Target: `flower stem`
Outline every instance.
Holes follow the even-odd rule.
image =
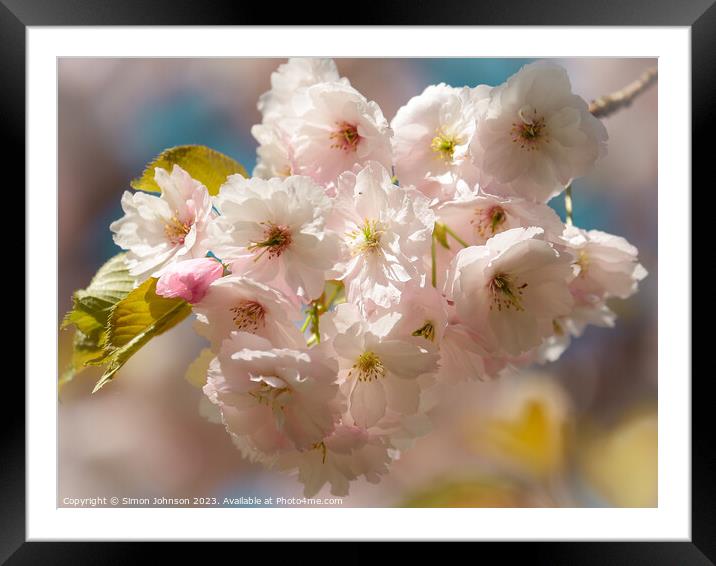
[[[432,286],[435,287],[437,286],[437,276],[436,253],[436,240],[434,236],[431,240],[431,278]]]
[[[573,208],[572,191],[572,187],[571,182],[565,189],[564,197],[564,201],[566,214],[566,223],[569,227],[573,225]]]
[[[469,247],[469,244],[459,237],[449,226],[445,225],[445,231],[454,239],[464,247]]]
[[[320,343],[320,333],[319,326],[320,322],[319,303],[318,301],[313,301],[311,308],[309,312],[310,321],[311,321],[310,327],[312,335],[311,339],[309,341],[309,345],[315,340],[316,343]]]
[[[338,284],[332,293],[329,297],[324,306],[321,313],[329,311],[335,300],[337,296],[343,287],[342,284]]]
[[[312,316],[311,312],[309,312],[300,329],[301,333],[303,333],[307,330],[308,326],[311,321]]]

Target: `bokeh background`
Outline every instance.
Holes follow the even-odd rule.
[[[657,506],[657,88],[651,88],[630,107],[604,120],[609,133],[609,152],[592,173],[574,183],[575,224],[622,235],[639,248],[641,261],[650,274],[634,297],[610,305],[620,315],[615,329],[589,328],[558,361],[496,382],[458,386],[438,417],[437,429],[403,454],[380,484],[355,483],[343,506],[591,507],[595,506]],[[120,195],[153,157],[168,146],[202,143],[232,156],[252,170],[256,145],[249,127],[261,120],[255,105],[259,95],[270,88],[270,74],[284,59],[133,59],[59,59],[59,256],[58,323],[71,305],[71,292],[86,285],[99,266],[118,251],[107,226],[121,215]],[[59,506],[66,497],[181,497],[302,496],[302,486],[293,478],[244,461],[221,426],[208,422],[200,413],[201,392],[184,379],[185,370],[204,345],[186,321],[139,351],[110,386],[90,395],[99,372],[89,368],[62,389],[59,407]],[[338,71],[369,99],[377,101],[389,121],[400,106],[430,84],[445,82],[454,86],[500,83],[532,59],[337,59]],[[556,59],[569,71],[574,91],[588,100],[619,89],[657,62],[650,59]],[[59,332],[59,364],[65,368],[71,349],[71,331]],[[553,206],[563,215],[561,198]]]

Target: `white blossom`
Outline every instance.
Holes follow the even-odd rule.
[[[262,115],[264,124],[274,123],[280,121],[293,114],[291,99],[299,92],[312,85],[325,82],[339,82],[343,84],[348,84],[347,79],[341,79],[332,59],[310,58],[290,58],[287,63],[282,64],[271,76],[271,89],[259,97],[258,108]]]
[[[349,399],[349,411],[357,426],[364,428],[375,426],[385,418],[391,420],[395,415],[413,415],[419,407],[421,387],[420,376],[434,372],[437,367],[437,355],[411,341],[394,337],[390,334],[398,318],[390,314],[371,321],[364,319],[354,305],[344,304],[337,307],[335,321],[338,332],[332,342],[339,362],[341,388]]]
[[[332,226],[342,236],[344,249],[343,260],[336,265],[335,276],[345,283],[348,300],[357,303],[372,303],[386,308],[399,299],[401,290],[407,281],[419,279],[424,268],[421,256],[429,251],[434,218],[427,199],[415,190],[394,186],[387,171],[379,163],[370,163],[357,173],[344,173],[339,179]]]
[[[322,188],[306,177],[294,176],[283,179],[247,179],[233,174],[221,188],[214,202],[221,214],[212,227],[209,242],[212,251],[225,262],[230,264],[232,272],[274,287],[289,294],[293,292],[307,301],[318,297],[323,291],[326,271],[333,267],[338,257],[338,237],[325,229],[325,221],[332,205]]]
[[[575,295],[603,298],[611,296],[626,299],[637,291],[639,281],[645,278],[648,273],[638,261],[638,250],[623,238],[597,230],[585,230],[572,226],[566,226],[564,233],[564,237],[570,250],[575,254],[576,275],[570,286]]]
[[[217,280],[210,285],[204,298],[193,307],[197,318],[196,331],[210,341],[214,349],[218,351],[223,341],[234,331],[241,331],[266,338],[275,347],[296,347],[306,344],[303,335],[298,331],[297,324],[301,317],[299,310],[290,300],[279,291],[266,285],[241,276],[231,275]]]
[[[553,332],[553,320],[570,312],[573,302],[568,283],[571,276],[571,256],[559,253],[552,244],[540,239],[544,231],[540,228],[515,228],[495,235],[482,246],[470,246],[459,251],[452,263],[447,283],[447,293],[454,301],[457,314],[464,323],[482,335],[490,346],[498,347],[507,354],[517,356],[537,346]]]
[[[350,425],[342,425],[337,427],[334,433],[310,450],[301,452],[293,451],[280,458],[276,465],[279,469],[296,470],[300,482],[304,484],[304,496],[312,497],[319,492],[324,485],[329,484],[331,494],[338,496],[348,495],[350,482],[362,476],[372,483],[377,483],[382,475],[386,474],[391,460],[388,444],[382,436],[368,433],[365,429]]]
[[[251,449],[268,456],[292,449],[308,450],[333,432],[343,409],[343,404],[336,381],[337,366],[323,348],[299,349],[274,348],[266,339],[244,332],[233,332],[222,345],[220,352],[210,365],[204,392],[213,403],[219,406],[224,424],[231,435],[237,437]]]
[[[368,100],[359,92],[345,83],[333,82],[313,85],[293,98],[293,109],[296,114],[295,122],[290,131],[295,163],[295,174],[308,175],[323,184],[331,184],[342,173],[370,161],[376,161],[388,168],[392,166],[390,131],[388,124],[377,104]]]
[[[396,174],[401,184],[415,186],[427,195],[440,197],[451,194],[458,179],[476,181],[477,171],[468,150],[476,132],[476,119],[481,107],[486,103],[490,90],[488,86],[455,88],[443,83],[429,86],[419,95],[409,100],[407,104],[400,108],[390,125],[394,132],[393,147]]]
[[[539,202],[545,202],[562,191],[574,178],[588,173],[597,159],[605,153],[606,130],[601,122],[589,113],[587,103],[580,97],[572,93],[569,78],[564,69],[552,63],[537,62],[527,65],[501,85],[491,90],[489,102],[478,124],[475,140],[471,147],[475,162],[481,172],[481,184],[486,187],[493,182],[509,193]]]
[[[555,241],[560,238],[565,227],[553,209],[546,205],[517,197],[491,195],[481,190],[477,190],[471,194],[444,203],[436,209],[437,220],[450,227],[462,240],[472,245],[482,245],[492,236],[513,228],[539,227],[543,229],[547,240]]]
[[[257,102],[262,118],[251,130],[259,144],[253,178],[231,175],[212,199],[206,187],[178,166],[154,171],[161,193],[123,193],[123,217],[110,225],[116,243],[126,251],[127,266],[138,282],[157,276],[156,294],[189,302],[196,316],[195,331],[210,342],[186,374],[190,383],[203,391],[201,414],[223,425],[244,458],[296,475],[310,498],[327,486],[333,495],[345,497],[354,481],[378,482],[395,460],[438,421],[441,400],[461,382],[493,380],[522,367],[556,360],[588,325],[612,327],[616,319],[609,300],[630,298],[647,273],[638,258],[638,250],[621,237],[564,224],[547,202],[578,176],[586,174],[605,151],[606,130],[572,89],[565,70],[550,63],[530,63],[498,87],[455,88],[443,83],[429,86],[399,109],[389,126],[379,106],[357,91],[329,59],[292,58],[271,74],[271,87]],[[487,396],[492,385],[476,383]]]
[[[125,191],[122,197],[122,207],[125,215],[111,224],[110,229],[114,234],[114,240],[117,245],[128,251],[126,261],[131,273],[140,282],[150,276],[159,277],[167,266],[181,260],[204,257],[207,250],[205,242],[208,227],[212,218],[211,200],[206,188],[175,164],[170,173],[159,167],[155,168],[155,179],[161,190],[160,196],[147,193]]]

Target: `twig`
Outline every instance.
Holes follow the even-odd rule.
[[[611,94],[603,96],[592,102],[589,106],[590,113],[599,118],[604,118],[621,109],[629,106],[635,98],[657,81],[658,72],[656,66],[644,72],[639,78],[620,90]]]
[[[639,78],[620,90],[610,94],[602,96],[589,105],[589,112],[597,118],[604,118],[621,109],[630,106],[634,99],[656,82],[658,77],[658,71],[656,67],[652,67],[644,72]],[[572,188],[571,183],[566,188],[564,194],[564,199],[567,225],[573,225],[573,203]]]

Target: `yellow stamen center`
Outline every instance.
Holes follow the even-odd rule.
[[[412,331],[412,336],[421,336],[423,337],[431,342],[435,342],[435,329],[432,321],[426,321],[422,326],[413,332]]]
[[[185,241],[185,237],[189,232],[191,228],[191,224],[182,222],[176,215],[171,218],[171,220],[165,224],[164,231],[167,238],[172,245],[183,245]]]
[[[578,276],[581,277],[585,275],[587,271],[590,262],[588,254],[583,250],[579,250],[577,254],[577,259],[575,263],[579,266],[580,270]]]
[[[380,248],[381,238],[385,230],[384,224],[377,220],[370,220],[366,219],[361,227],[346,234],[353,245],[354,253],[358,254],[371,253],[377,252]]]
[[[431,149],[438,154],[440,158],[446,161],[452,161],[456,147],[462,143],[461,139],[453,135],[448,134],[441,129],[437,129],[437,134],[433,139],[431,143]]]
[[[384,377],[386,372],[383,364],[379,357],[374,353],[370,351],[366,351],[359,356],[349,373],[349,377],[353,376],[355,371],[358,380],[364,382],[370,382],[380,378]]]

